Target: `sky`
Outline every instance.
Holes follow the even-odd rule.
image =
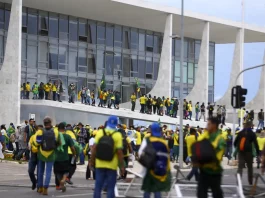
[[[242,0],[221,0],[223,1],[215,0],[184,0],[184,9],[195,12],[217,17],[231,20],[236,21],[241,21],[241,4]],[[227,90],[229,81],[233,55],[234,49],[234,44],[224,44],[220,45],[216,45],[215,58],[215,100],[221,97]],[[245,23],[261,26],[265,26],[265,0],[245,0]],[[265,43],[253,43],[249,44],[244,44],[244,68],[246,68],[257,65],[262,63],[265,47]],[[256,69],[244,73],[244,88],[248,88],[247,101],[249,101],[255,96],[258,91],[259,82],[261,69]],[[180,8],[181,4],[181,0],[143,0],[148,1],[169,6]]]

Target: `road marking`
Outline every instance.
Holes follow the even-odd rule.
[[[93,195],[93,193],[88,193],[84,194],[74,194],[68,195],[64,195],[54,196],[57,197],[73,197],[82,196]]]
[[[5,192],[9,190],[7,190],[0,190],[0,192]]]

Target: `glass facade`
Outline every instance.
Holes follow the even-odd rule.
[[[158,76],[161,49],[162,45],[163,34],[156,32],[97,21],[54,13],[50,12],[23,7],[22,26],[22,83],[28,81],[32,84],[37,81],[45,83],[50,80],[62,80],[65,91],[67,96],[67,85],[71,83],[76,84],[78,91],[83,86],[87,86],[92,90],[99,86],[103,74],[105,72],[107,88],[121,92],[122,102],[126,102],[130,100],[130,95],[136,89],[135,77],[139,79],[141,91],[141,93],[148,93],[153,87]],[[180,40],[176,39],[173,40],[172,79],[172,96],[179,96],[179,89],[180,75],[183,75],[184,87],[184,94],[187,95],[192,88],[195,82],[195,76],[197,68],[200,48],[200,41],[192,39],[185,38],[185,42],[184,65],[183,74],[180,74]],[[4,53],[4,48],[7,34],[10,12],[10,4],[0,3],[0,63],[3,63]],[[215,43],[210,43],[209,70],[209,99],[213,101],[214,79],[214,55]]]

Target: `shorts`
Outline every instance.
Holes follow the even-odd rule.
[[[69,160],[65,161],[55,161],[54,166],[54,172],[57,173],[55,172],[64,173],[68,173],[69,171]]]

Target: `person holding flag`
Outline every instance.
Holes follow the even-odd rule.
[[[99,104],[98,105],[99,107],[103,107],[103,93],[104,95],[103,91],[106,87],[105,75],[103,72],[103,74],[100,85],[98,88],[98,97],[100,100]]]

